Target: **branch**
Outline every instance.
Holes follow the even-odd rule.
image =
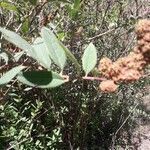
[[[106,80],[106,78],[102,78],[96,77],[84,76],[86,77],[82,77],[82,79],[87,80],[91,80],[91,81],[95,80],[102,81]]]

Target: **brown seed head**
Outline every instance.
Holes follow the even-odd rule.
[[[139,21],[136,26],[137,41],[137,45],[135,47],[132,52],[130,52],[128,56],[121,58],[120,57],[117,61],[113,62],[108,58],[104,58],[100,61],[99,66],[99,70],[102,74],[108,78],[110,80],[102,81],[100,85],[100,89],[105,92],[114,92],[117,88],[118,87],[114,82],[114,81],[118,83],[119,82],[125,82],[127,83],[138,80],[143,76],[143,71],[144,67],[150,63],[150,20],[148,20],[144,19]]]
[[[115,92],[116,91],[118,87],[114,82],[113,80],[106,80],[101,82],[99,87],[101,91],[108,93],[113,92]]]

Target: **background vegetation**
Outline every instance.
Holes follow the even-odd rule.
[[[68,62],[64,70],[64,74],[69,75],[72,80],[59,87],[51,89],[41,89],[27,86],[15,80],[0,88],[0,149],[31,150],[45,149],[49,150],[54,149],[82,149],[92,150],[101,149],[128,149],[132,147],[131,135],[133,130],[137,124],[137,120],[143,121],[149,119],[149,113],[142,104],[143,96],[148,95],[149,83],[149,77],[147,76],[134,84],[120,85],[119,89],[117,93],[109,94],[102,93],[98,88],[99,83],[96,81],[84,81],[82,79],[74,80],[78,78],[77,72],[71,61]],[[139,18],[150,18],[150,4],[148,0],[92,0],[51,0],[47,1],[27,0],[2,0],[0,3],[0,26],[14,31],[19,34],[31,43],[39,36],[41,27],[46,26],[54,31],[61,42],[73,53],[80,63],[85,48],[91,41],[96,46],[98,53],[98,60],[105,56],[107,56],[113,60],[126,55],[131,51],[135,43],[136,39],[134,31],[134,26]],[[15,56],[21,50],[5,40],[1,37],[1,53],[5,51],[11,59],[0,59],[0,73],[1,75],[8,70],[19,64],[24,64],[35,69],[41,69],[36,61],[26,56],[21,57],[20,62],[14,62],[11,56]],[[59,70],[57,66],[53,64],[52,68]],[[148,74],[148,68],[146,74]]]

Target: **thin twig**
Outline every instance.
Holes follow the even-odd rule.
[[[5,27],[3,28],[7,28],[7,27],[12,20],[13,20],[14,14],[12,11],[11,16],[7,22]]]
[[[87,80],[93,80],[91,81],[95,80],[102,81],[106,80],[106,78],[102,78],[96,77],[84,76],[86,77],[82,77],[82,79]]]
[[[94,39],[98,38],[102,36],[112,32],[112,31],[116,30],[116,28],[112,28],[114,29],[111,29],[103,33],[101,33],[95,36],[88,39],[90,41]]]
[[[15,79],[10,86],[5,92],[3,97],[6,97],[7,94],[12,87],[17,81],[17,79]],[[27,57],[26,60],[20,65],[22,65],[29,60],[28,59]],[[26,68],[26,70],[30,69],[28,68],[30,67]]]

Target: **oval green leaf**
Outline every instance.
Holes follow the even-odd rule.
[[[54,72],[50,71],[26,71],[28,72],[23,72],[18,75],[17,78],[19,81],[30,86],[42,88],[53,88],[58,86],[64,83],[65,83],[64,79],[58,74]]]
[[[89,72],[93,70],[97,62],[97,51],[94,45],[93,46],[93,42],[92,44],[91,42],[85,50],[82,58],[82,63],[83,69],[85,72],[86,76],[87,76]]]
[[[3,85],[8,83],[19,73],[21,73],[19,72],[25,68],[26,67],[21,65],[16,67],[15,67],[10,70],[3,75],[0,79],[0,85]]]
[[[34,42],[34,44],[32,45],[34,49],[36,60],[44,67],[48,69],[50,69],[51,64],[51,60],[49,56],[49,52],[47,51],[45,43],[44,43],[42,38],[38,37]]]
[[[45,27],[44,26],[41,30],[41,35],[44,41],[44,42],[46,45],[49,52],[49,54],[51,58],[54,62],[56,64],[61,68],[62,71],[64,67],[66,62],[66,56],[64,50],[60,44],[58,39],[56,37],[52,31]]]
[[[0,28],[0,33],[1,31],[3,35],[6,40],[12,43],[18,47],[19,48],[25,51],[26,53],[27,51],[27,54],[34,58],[34,55],[32,46],[25,40],[17,34],[15,32],[11,31],[8,30],[1,27]]]

